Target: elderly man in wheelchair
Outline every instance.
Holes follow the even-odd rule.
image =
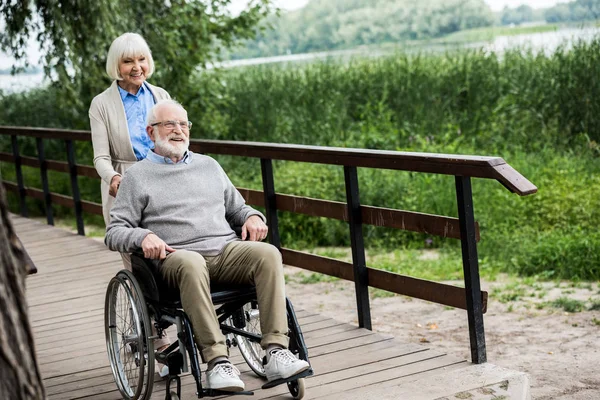
[[[112,212],[104,243],[112,250],[132,254],[132,271],[121,270],[111,281],[107,293],[105,310],[107,347],[115,381],[125,399],[148,399],[152,391],[154,359],[168,366],[167,399],[181,398],[179,373],[187,371],[189,358],[198,397],[232,394],[253,394],[246,391],[238,369],[229,360],[229,348],[236,344],[252,371],[268,380],[263,389],[285,383],[295,399],[304,395],[304,377],[312,374],[303,338],[290,302],[286,299],[281,255],[276,247],[260,241],[266,238],[268,229],[262,214],[248,206],[215,159],[188,151],[190,123],[184,108],[173,100],[159,101],[149,113],[147,131],[155,146],[146,159],[133,165],[124,176]],[[177,326],[179,340],[164,350],[155,353],[153,343],[171,325]],[[203,389],[196,345],[203,361],[207,363],[205,385]],[[241,225],[241,238],[233,230]],[[171,392],[171,383],[176,382],[177,388]],[[150,323],[150,316],[154,321],[154,330]]]

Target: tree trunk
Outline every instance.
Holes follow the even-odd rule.
[[[9,217],[3,186],[0,182],[0,332],[0,399],[21,400],[37,400],[44,399],[45,395],[41,377],[35,354],[35,348],[30,324],[28,318],[27,306],[25,298],[25,278],[29,272],[36,271],[15,233]]]

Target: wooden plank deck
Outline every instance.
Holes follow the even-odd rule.
[[[107,249],[101,241],[84,237],[34,221],[13,215],[12,219],[17,233],[38,268],[38,274],[27,277],[27,294],[30,320],[33,328],[38,359],[49,399],[120,399],[111,374],[105,345],[103,316],[105,292],[108,282],[122,267],[120,255]],[[402,384],[428,378],[435,380],[440,374],[459,369],[468,369],[473,365],[463,359],[421,345],[400,343],[393,338],[330,319],[309,310],[296,310],[309,350],[309,355],[315,374],[306,380],[307,398],[316,399],[345,398],[344,393],[351,393],[354,399],[366,398],[374,389],[392,388]],[[235,348],[231,358],[241,371],[247,388],[256,392],[252,399],[290,399],[286,385],[266,390],[259,389],[263,382],[253,375]],[[188,374],[182,377],[182,398],[187,399],[196,398],[193,378]],[[155,382],[152,399],[164,399],[164,382]]]

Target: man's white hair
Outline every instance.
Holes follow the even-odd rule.
[[[149,67],[145,77],[148,78],[154,73],[154,63],[151,52],[148,45],[142,36],[136,33],[127,32],[123,34],[115,39],[112,43],[109,49],[106,62],[106,71],[109,77],[114,80],[122,80],[123,78],[119,71],[119,66],[122,59],[130,57],[136,57],[143,55],[147,59]]]
[[[175,100],[171,99],[164,99],[158,101],[149,111],[147,117],[147,127],[159,121],[157,119],[158,110],[163,107],[169,105],[177,107],[184,111],[187,116],[187,112],[185,109],[180,103]]]

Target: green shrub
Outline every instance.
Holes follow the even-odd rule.
[[[600,279],[600,247],[598,194],[600,190],[600,80],[600,38],[589,43],[578,43],[568,51],[561,49],[548,56],[520,49],[506,52],[502,57],[479,50],[443,54],[400,54],[372,59],[276,66],[270,65],[199,73],[186,93],[170,93],[185,105],[194,124],[193,138],[240,140],[459,154],[498,155],[540,188],[537,194],[522,198],[507,191],[495,181],[473,179],[474,212],[482,230],[478,256],[490,267],[548,278]],[[360,203],[457,217],[454,177],[397,171],[359,169]],[[0,125],[21,125],[88,129],[87,109],[65,109],[51,87],[20,94],[0,95]],[[277,192],[338,201],[346,201],[342,167],[274,161],[275,183]],[[279,217],[283,245],[294,248],[349,245],[347,223],[281,212]],[[370,248],[441,248],[454,254],[459,248],[457,240],[364,225],[365,243]],[[237,186],[262,189],[259,160],[217,156]],[[99,202],[99,182],[93,179],[79,178],[83,199]],[[69,181],[67,175],[51,173],[51,189],[69,195]],[[77,162],[90,165],[93,157],[90,143],[77,143]],[[65,159],[64,143],[46,140],[46,152],[56,159]],[[35,139],[19,138],[22,155],[36,156]],[[24,168],[26,185],[40,187],[39,171]],[[0,163],[2,179],[15,180],[13,165]],[[11,152],[9,137],[0,137],[0,151]],[[43,204],[32,200],[32,208],[43,214]],[[57,214],[69,215],[70,211],[58,209]],[[18,205],[13,195],[13,209]]]
[[[551,305],[556,308],[562,308],[564,311],[573,313],[580,312],[584,310],[584,303],[581,301],[575,299],[571,299],[566,297],[561,297],[551,302]]]

